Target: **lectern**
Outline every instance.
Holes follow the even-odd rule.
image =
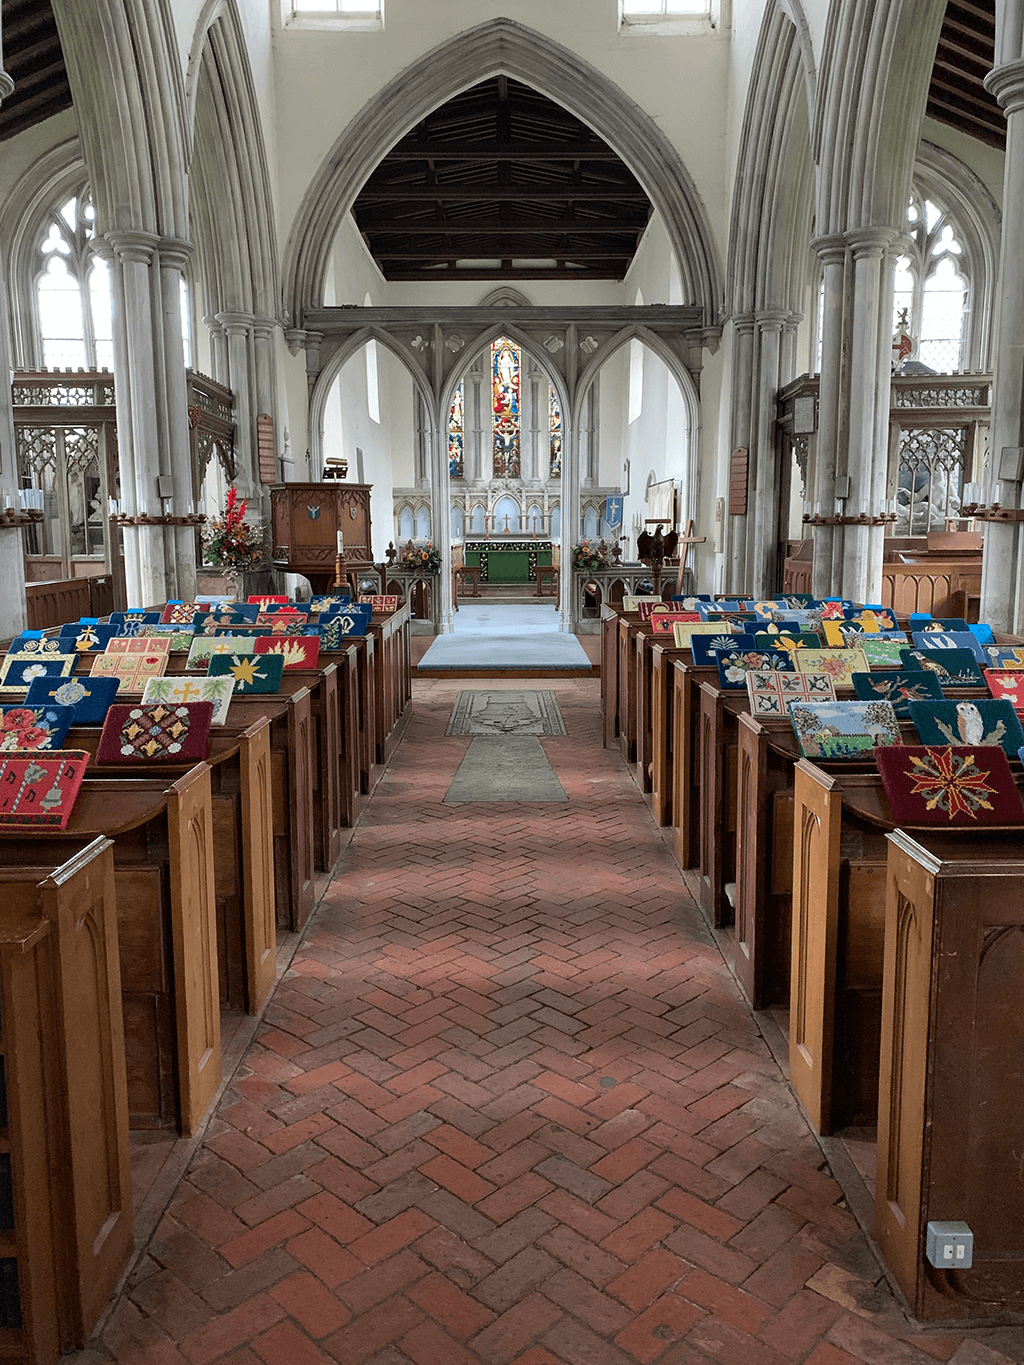
[[[274,563],[279,570],[302,575],[308,579],[314,592],[325,592],[335,580],[336,564],[339,560],[342,575],[358,576],[362,571],[373,568],[370,505],[371,486],[344,482],[292,483],[274,486],[271,491]],[[339,555],[339,532],[342,547]]]

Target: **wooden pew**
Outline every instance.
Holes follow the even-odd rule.
[[[3,1258],[9,1263],[0,1282],[0,1350],[4,1359],[48,1365],[61,1353],[84,1345],[130,1257],[133,1245],[124,1037],[121,1011],[113,853],[109,839],[60,844],[57,862],[38,858],[43,849],[29,840],[21,847],[22,861],[0,868],[0,1037],[4,1087],[4,1154],[0,1156],[0,1188],[11,1225],[0,1229]]]
[[[244,727],[236,721],[212,729],[207,761],[210,767],[217,930],[219,995],[222,1006],[255,1014],[276,980],[276,946],[270,720],[264,716]],[[69,731],[65,747],[87,750],[93,757],[88,770],[90,777],[120,779],[137,776],[169,782],[189,771],[194,764],[96,764],[95,758],[101,731],[99,726],[77,726]]]
[[[30,858],[38,864],[61,864],[71,852],[105,833],[113,842],[129,1109],[133,1128],[178,1127],[185,1136],[195,1132],[222,1079],[210,767],[202,762],[170,784],[158,779],[85,777],[66,831],[5,828],[0,834],[0,867],[16,867]]]
[[[673,694],[674,674],[672,665],[677,659],[688,664],[693,657],[689,647],[677,648],[670,636],[653,636],[650,643],[651,667],[650,696],[652,742],[651,763],[651,790],[652,812],[659,826],[672,826],[676,824],[673,800],[673,771],[675,760],[675,739]]]
[[[718,679],[717,669],[696,667],[692,662],[692,652],[689,661],[684,657],[673,657],[671,664],[673,693],[672,700],[672,734],[673,746],[671,804],[674,832],[674,848],[677,865],[683,873],[697,866],[699,855],[699,685],[704,682]]]
[[[603,747],[608,748],[617,745],[619,712],[618,679],[618,627],[619,613],[602,604],[601,678],[602,738]]]
[[[635,637],[637,633],[652,633],[652,628],[648,622],[642,621],[637,613],[621,613],[618,618],[618,735],[620,751],[627,764],[633,765],[637,760],[636,665]]]
[[[757,718],[743,712],[737,716],[737,780],[735,934],[736,948],[734,971],[752,1008],[761,1009],[773,1004],[789,1004],[793,846],[793,769],[798,756],[790,720]]]
[[[877,1115],[887,851],[886,835],[895,829],[877,770],[827,771],[802,758],[795,766],[791,984],[789,1052],[791,1083],[816,1131],[826,1134],[854,1123],[873,1123]]]
[[[398,611],[378,617],[371,617],[370,628],[376,642],[375,652],[378,660],[375,681],[375,762],[382,765],[389,761],[408,719],[408,707],[411,700],[411,658],[410,607],[404,604]]]
[[[1021,1133],[1024,1126],[1024,1015],[1019,1004],[1024,971],[1024,830],[1003,833],[976,830],[895,832],[888,840],[875,1236],[915,1316],[929,1321],[985,1317],[1019,1308],[1024,1294],[1024,1267],[1020,1237],[1024,1221],[1024,1188],[1020,1176]],[[932,1270],[922,1254],[929,1220],[964,1220],[975,1236],[973,1269]]]
[[[698,752],[697,772],[699,837],[696,876],[692,878],[698,903],[716,928],[732,923],[735,889],[731,898],[726,887],[735,885],[736,867],[738,746],[737,720],[739,715],[748,711],[749,704],[746,691],[724,689],[716,682],[705,681],[699,684]]]
[[[298,809],[311,812],[314,868],[324,871],[332,871],[341,850],[342,808],[338,754],[341,743],[341,705],[338,693],[339,681],[337,664],[326,657],[315,669],[286,669],[283,674],[279,694],[255,693],[232,699],[229,715],[232,719],[239,717],[238,707],[266,700],[268,707],[274,697],[290,697],[304,690],[308,694],[311,723],[310,737],[313,757],[308,773],[313,785],[309,801],[302,800]],[[187,670],[184,655],[172,655],[166,673],[175,676],[193,676],[193,671]],[[211,733],[215,735],[221,727],[214,727]],[[305,831],[299,836],[305,842]],[[299,776],[293,769],[293,779]]]

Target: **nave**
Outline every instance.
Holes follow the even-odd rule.
[[[462,681],[416,681],[412,719],[305,936],[127,1288],[76,1365],[259,1365],[707,1365],[1004,1364],[1024,1359],[1024,1330],[913,1331],[894,1300],[758,1028],[684,888],[672,858],[617,750],[603,750],[597,681],[544,679],[556,694],[567,735],[539,741],[568,801],[443,803],[472,740],[445,735]],[[491,679],[481,690],[519,690],[523,683]]]

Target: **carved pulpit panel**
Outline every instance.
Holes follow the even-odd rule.
[[[278,485],[271,489],[274,560],[282,567],[310,578],[333,573],[339,554],[339,532],[342,538],[341,558],[346,568],[357,569],[372,566],[370,499],[371,485],[316,482]]]

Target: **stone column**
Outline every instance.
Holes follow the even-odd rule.
[[[220,312],[215,317],[222,328],[226,339],[228,370],[228,385],[234,394],[236,435],[236,474],[233,482],[242,497],[251,498],[258,487],[258,475],[256,469],[256,410],[254,405],[255,377],[255,359],[253,351],[253,314],[239,312]]]
[[[105,233],[105,244],[97,241],[95,249],[111,258],[114,295],[114,366],[122,498],[128,513],[158,515],[164,510],[158,480],[163,476],[171,489],[170,508],[190,468],[184,363],[178,295],[179,273],[189,245],[135,230],[116,230]],[[127,604],[140,607],[195,593],[194,537],[182,528],[139,526],[123,530]]]
[[[752,549],[748,570],[748,590],[761,598],[774,590],[778,560],[779,495],[778,458],[774,437],[775,411],[779,381],[782,329],[790,314],[784,312],[765,311],[757,313],[755,320],[756,332],[757,369],[751,395],[753,442],[750,467],[754,478],[747,480],[752,508],[748,508],[748,525],[752,521]]]
[[[889,250],[897,233],[887,228],[855,230],[846,234],[852,256],[853,293],[848,348],[848,389],[849,417],[845,472],[850,478],[850,492],[846,502],[846,516],[856,516],[863,512],[877,515],[883,509],[888,458],[888,425],[891,396],[892,259]],[[878,602],[881,590],[884,526],[847,526],[842,528],[843,552],[841,595],[859,601]]]
[[[23,541],[20,527],[0,528],[0,580],[5,585],[0,600],[0,636],[7,638],[19,634],[26,624]],[[2,379],[2,399],[0,403],[0,493],[9,494],[15,502],[15,491],[18,486],[17,465],[10,379],[11,370],[6,309],[6,292],[3,263],[0,263],[0,375]],[[0,102],[12,93],[15,84],[2,66],[2,39],[0,39]]]
[[[994,369],[988,484],[994,485],[1002,449],[1024,446],[1024,227],[1017,213],[1006,212],[1003,221],[993,347]],[[1021,58],[1021,0],[1004,0],[997,37],[997,63],[984,82],[1004,110],[1008,129],[1004,165],[1004,205],[1017,205],[1024,199],[1024,62]],[[990,523],[986,524],[980,615],[998,631],[1018,632],[1024,622],[1022,595],[1022,525]],[[1019,489],[1007,483],[996,485],[994,493],[1003,505],[1019,502]]]
[[[844,347],[846,243],[840,235],[818,238],[811,244],[823,262],[822,349],[820,368],[816,454],[812,476],[808,481],[808,499],[813,511],[829,517],[834,511],[837,455],[845,433],[841,404]],[[819,527],[812,530],[814,542],[811,592],[820,598],[829,595],[839,580],[837,558],[842,539],[832,527]]]
[[[210,343],[210,360],[209,369],[210,377],[228,388],[228,374],[227,359],[224,330],[215,315],[208,315],[203,318],[204,325],[208,328]]]

